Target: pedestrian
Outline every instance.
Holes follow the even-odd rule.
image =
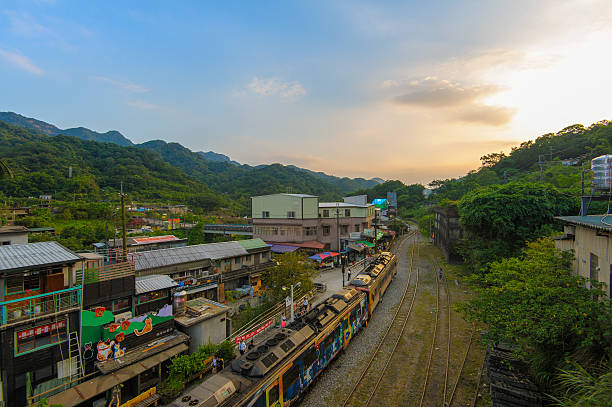
[[[241,355],[244,355],[246,349],[246,345],[243,339],[239,343],[239,351]]]
[[[305,296],[303,304],[304,312],[304,313],[308,311],[309,307],[309,303],[307,298]]]
[[[250,350],[254,348],[254,339],[251,339],[250,343],[249,341],[248,349]]]
[[[442,268],[439,268],[438,275],[439,275],[439,279],[442,280],[443,274]]]
[[[212,364],[213,370],[213,374],[215,374],[217,373],[218,361],[215,354],[214,356],[213,354]]]
[[[281,317],[281,327],[284,328],[286,327],[286,318],[284,314],[282,314]]]
[[[350,282],[351,280],[351,271],[349,268],[347,275],[347,282]]]

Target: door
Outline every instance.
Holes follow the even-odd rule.
[[[45,292],[51,292],[58,291],[64,289],[64,274],[62,273],[58,273],[54,274],[51,274],[47,275],[46,279]]]
[[[343,320],[342,327],[343,325],[343,347],[346,348],[351,338],[352,332],[352,327],[350,321],[350,314],[354,311],[350,311],[347,315]]]
[[[279,389],[279,383],[278,379],[266,390],[267,398],[267,407],[282,407],[283,403],[282,402],[281,393]]]

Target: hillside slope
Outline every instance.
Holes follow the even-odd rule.
[[[0,112],[0,121],[16,126],[20,126],[50,136],[56,136],[60,134],[67,136],[72,136],[84,140],[89,140],[107,143],[111,143],[123,146],[132,146],[133,144],[130,140],[123,136],[120,132],[112,130],[105,133],[101,133],[82,127],[64,129],[60,129],[53,125],[36,119],[30,118],[11,112]]]

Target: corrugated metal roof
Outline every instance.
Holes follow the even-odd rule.
[[[23,233],[28,231],[27,227],[21,226],[0,226],[0,234],[5,233]]]
[[[0,246],[0,270],[24,269],[37,266],[41,266],[53,264],[75,262],[81,259],[78,255],[54,241]]]
[[[152,275],[148,276],[136,277],[135,280],[136,293],[137,295],[149,292],[154,291],[170,288],[178,286],[178,284],[170,277],[166,275]]]
[[[270,247],[260,238],[257,238],[253,239],[239,240],[238,242],[241,246],[247,250],[257,249],[262,248],[266,248]]]
[[[131,253],[130,256],[134,261],[136,271],[184,263],[209,259],[214,260],[244,255],[249,253],[237,241],[227,242],[205,244],[165,249],[147,251],[145,252]]]
[[[372,204],[367,204],[363,205],[351,203],[343,202],[320,202],[319,205],[320,208],[351,208],[355,207],[360,208],[366,208],[370,206],[372,206]]]
[[[608,231],[612,231],[612,215],[590,215],[586,216],[560,216],[554,218],[571,224],[575,224],[591,228]]]

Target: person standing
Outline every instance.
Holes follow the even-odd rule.
[[[351,280],[351,271],[352,270],[348,269],[347,278],[347,282],[350,282]]]
[[[244,355],[246,349],[246,345],[243,339],[239,343],[239,351],[241,355]]]
[[[442,268],[439,268],[438,274],[439,276],[439,280],[442,280],[443,275],[443,271]]]
[[[284,328],[286,327],[286,318],[284,314],[282,314],[281,317],[281,327]]]
[[[215,354],[214,356],[213,354],[212,364],[213,370],[213,374],[216,374],[217,372],[218,365],[218,361]]]

